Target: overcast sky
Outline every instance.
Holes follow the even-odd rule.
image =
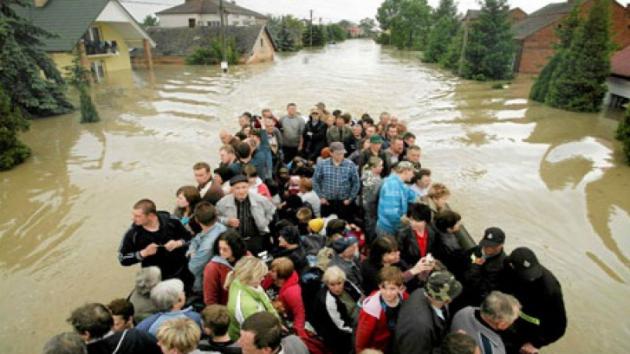
[[[361,18],[370,17],[375,18],[376,10],[384,0],[236,0],[237,4],[261,13],[277,15],[291,14],[299,18],[308,18],[310,9],[314,9],[314,17],[317,21],[320,17],[326,22],[347,19],[358,22]],[[147,15],[184,2],[184,0],[120,0],[135,17],[140,21]],[[519,7],[529,13],[549,3],[562,2],[561,0],[509,0],[512,7]],[[477,0],[458,0],[459,11],[463,13],[468,9],[476,9],[480,8]],[[440,0],[429,0],[430,4],[435,7]],[[630,0],[620,0],[619,2],[626,5]]]

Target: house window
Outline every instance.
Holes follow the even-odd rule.
[[[207,21],[207,26],[210,27],[220,27],[220,21]]]
[[[188,20],[188,24],[189,28],[194,28],[196,24],[196,20],[193,18],[189,18]]]
[[[91,71],[94,78],[96,82],[100,82],[104,79],[105,75],[105,69],[102,61],[93,61],[91,64]]]
[[[89,40],[93,41],[98,42],[102,40],[102,35],[99,27],[93,26],[88,30]]]

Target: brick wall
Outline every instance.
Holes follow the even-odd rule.
[[[517,72],[531,74],[536,74],[540,72],[554,52],[553,45],[557,40],[555,33],[555,29],[561,20],[542,29],[525,39],[522,44],[522,51]],[[611,0],[611,16],[613,40],[618,47],[620,49],[630,45],[630,11],[619,4],[615,1]],[[587,1],[582,6],[581,13],[583,17],[587,16],[592,3],[591,1]]]

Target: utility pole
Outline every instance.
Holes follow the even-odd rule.
[[[310,13],[310,47],[314,46],[313,45],[313,11],[311,8]]]
[[[228,68],[228,65],[226,53],[226,39],[225,32],[224,13],[223,0],[220,0],[219,7],[220,21],[221,31],[222,53],[222,57],[221,68],[223,72],[227,72]]]

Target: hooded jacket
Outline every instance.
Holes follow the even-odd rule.
[[[263,311],[269,312],[277,316],[277,312],[272,305],[270,300],[262,288],[263,287],[256,288],[243,284],[238,279],[234,279],[230,285],[229,291],[227,307],[230,317],[230,324],[228,329],[228,333],[231,339],[235,340],[240,337],[240,326],[249,316],[255,313]]]
[[[302,293],[297,272],[294,271],[281,287],[279,291],[278,298],[293,318],[293,325],[295,332],[299,337],[306,338],[308,336],[305,330],[305,309],[302,297]]]
[[[219,256],[214,256],[208,263],[204,269],[203,282],[203,291],[204,303],[207,305],[215,304],[226,305],[228,301],[228,291],[224,287],[225,282],[227,275],[233,268],[231,264],[226,260]]]
[[[363,301],[355,336],[355,345],[356,353],[360,353],[362,350],[370,348],[379,350],[387,354],[390,345],[389,344],[392,339],[392,334],[388,327],[388,319],[386,315],[385,310],[382,305],[382,301],[380,291],[375,291]],[[402,302],[408,298],[408,294],[405,292],[399,305],[402,306]]]

